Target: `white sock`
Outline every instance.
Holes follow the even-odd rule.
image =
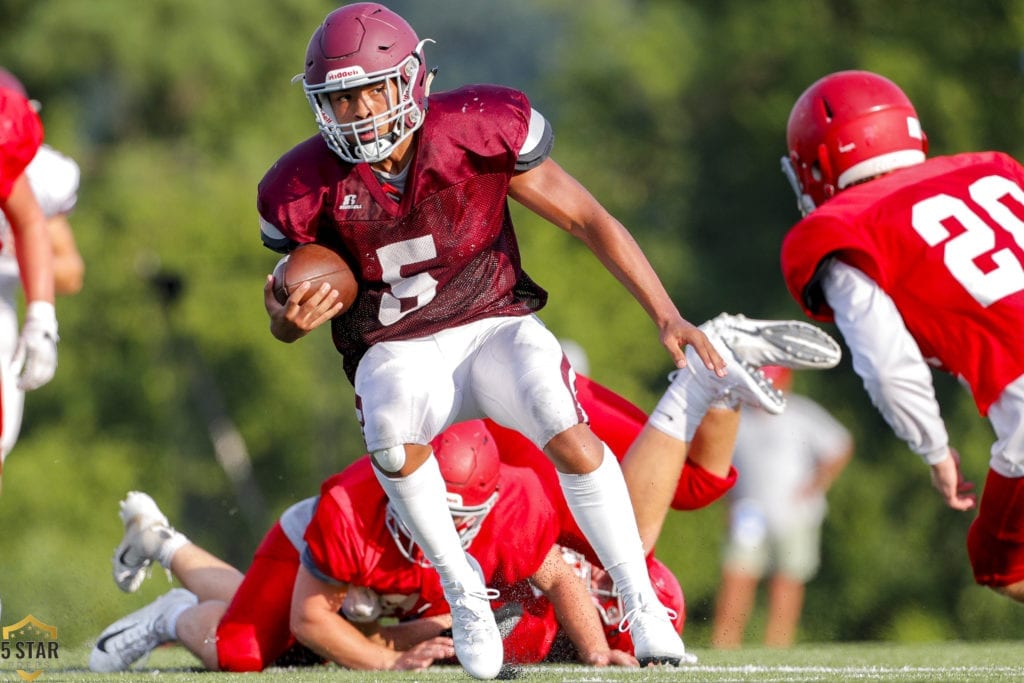
[[[648,418],[648,424],[663,433],[690,444],[698,427],[709,407],[727,407],[728,405],[720,394],[717,377],[711,375],[693,351],[688,347],[687,351],[688,367],[675,371],[671,376],[671,383]],[[698,373],[706,373],[708,377],[698,377]]]
[[[435,457],[432,453],[421,466],[406,477],[390,478],[375,467],[374,472],[395,510],[410,532],[413,539],[437,571],[444,586],[461,586],[473,581],[476,574],[470,566],[446,502],[446,486]]]
[[[193,600],[188,603],[178,603],[172,606],[165,615],[163,622],[165,625],[164,634],[168,640],[174,641],[178,640],[176,630],[177,621],[184,612],[198,604],[198,598],[193,594],[192,596]]]
[[[170,571],[172,558],[179,549],[190,542],[188,538],[183,534],[172,528],[168,528],[169,536],[163,542],[157,551],[155,559],[159,562],[164,569]]]
[[[609,572],[619,592],[624,598],[639,593],[654,595],[632,506],[620,466],[608,447],[604,444],[604,457],[600,466],[589,474],[574,474],[558,473],[561,487],[574,518],[598,556],[605,570]]]

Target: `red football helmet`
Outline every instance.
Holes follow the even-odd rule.
[[[468,548],[478,533],[485,518],[498,500],[498,486],[500,474],[500,458],[495,441],[482,420],[473,420],[454,424],[430,442],[446,485],[447,501],[464,549]],[[386,525],[400,550],[407,559],[424,567],[430,567],[429,563],[413,540],[406,526],[388,503],[386,514]]]
[[[761,372],[772,382],[776,389],[784,392],[789,391],[792,385],[792,370],[784,367],[771,365],[773,366],[764,366],[760,368]]]
[[[427,40],[420,41],[415,32],[402,17],[380,4],[367,2],[347,5],[329,13],[312,35],[307,48],[303,81],[304,89],[322,135],[329,147],[345,161],[352,163],[381,161],[388,156],[394,146],[414,133],[424,120],[430,75],[422,51]],[[326,93],[382,82],[392,85],[398,100],[390,102],[387,112],[371,118],[347,124],[337,123]],[[374,134],[370,141],[361,140],[368,132]]]
[[[565,546],[561,546],[562,559],[568,563],[589,588],[592,599],[601,619],[609,647],[629,653],[635,653],[632,640],[627,631],[620,630],[620,626],[626,614],[621,597],[607,572],[589,562],[583,554]],[[680,584],[669,568],[651,555],[647,559],[648,572],[657,598],[669,611],[672,622],[678,633],[682,634],[685,622],[685,600]]]
[[[805,215],[840,191],[858,182],[886,172],[923,162],[927,152],[927,141],[912,103],[898,86],[884,77],[865,71],[844,71],[831,74],[812,84],[796,101],[787,124],[788,156],[782,159],[783,170],[797,195],[800,212]]]

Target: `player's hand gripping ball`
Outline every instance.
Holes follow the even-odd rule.
[[[280,260],[273,271],[274,282],[273,293],[278,302],[284,304],[290,294],[304,282],[310,282],[310,287],[303,301],[316,291],[325,282],[339,292],[339,301],[344,305],[343,310],[347,312],[358,294],[358,283],[348,263],[338,252],[326,246],[315,243],[308,243],[298,246]]]

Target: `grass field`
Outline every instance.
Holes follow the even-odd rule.
[[[753,647],[737,651],[694,650],[700,663],[680,669],[627,670],[555,665],[524,667],[514,672],[517,679],[544,683],[558,681],[581,683],[675,680],[692,682],[753,681],[791,682],[810,681],[1024,681],[1024,644],[1016,641],[992,642],[976,643],[955,642],[903,645],[886,643],[822,645],[810,644],[783,651]],[[217,674],[197,670],[196,660],[179,647],[161,647],[136,669],[122,674],[93,674],[87,671],[88,648],[61,651],[59,662],[40,664],[38,681],[150,681],[156,683],[223,683],[243,680],[239,674]],[[353,672],[331,667],[316,667],[300,669],[275,669],[243,679],[271,683],[326,682],[339,683],[407,681],[465,681],[472,680],[458,667],[437,667],[424,672]],[[23,680],[6,661],[0,661],[0,681]]]

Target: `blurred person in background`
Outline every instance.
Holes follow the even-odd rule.
[[[718,591],[711,644],[717,648],[739,648],[754,607],[759,583],[769,576],[767,615],[763,644],[773,647],[789,647],[795,640],[803,604],[805,585],[817,572],[820,564],[821,532],[827,508],[826,493],[852,457],[854,444],[850,432],[821,406],[805,396],[789,392],[793,375],[789,369],[773,366],[762,369],[776,387],[787,394],[786,411],[774,416],[757,407],[743,406],[732,462],[738,473],[735,485],[727,495],[730,505],[730,527],[723,558],[721,583]]]
[[[0,374],[5,388],[10,378],[17,394],[10,401],[21,401],[20,392],[39,388],[51,380],[57,368],[57,323],[54,304],[54,290],[53,251],[47,229],[45,215],[31,188],[25,169],[36,155],[43,140],[43,126],[36,111],[20,87],[9,80],[0,83],[0,207],[8,229],[4,234],[2,248],[6,252],[13,248],[25,301],[24,323],[18,331],[16,311],[5,312],[8,327],[3,344],[11,342],[0,362]],[[2,420],[7,423],[7,390],[0,394],[3,403]],[[0,477],[4,458],[6,449],[0,455]],[[2,428],[6,434],[7,427],[5,423]]]
[[[966,512],[978,504],[973,483],[964,480],[935,395],[931,368],[942,368],[969,388],[980,413],[988,418],[995,433],[980,508],[967,534],[967,550],[976,583],[1024,603],[1024,357],[1020,343],[1024,322],[1024,167],[1008,155],[992,151],[927,158],[928,143],[911,100],[892,80],[868,71],[840,71],[820,78],[800,95],[791,111],[786,130],[788,152],[782,163],[804,217],[785,235],[781,255],[782,271],[790,293],[809,317],[836,323],[852,355],[852,364],[877,408],[894,431],[929,466],[932,484],[949,508]]]
[[[75,294],[82,288],[84,263],[78,249],[67,217],[76,204],[80,177],[79,166],[72,160],[43,142],[25,170],[29,185],[44,215],[52,249],[54,288],[57,295]],[[12,368],[18,339],[18,300],[21,289],[20,272],[10,222],[0,216],[0,363],[7,369]],[[25,397],[14,372],[5,369],[0,375],[0,390],[2,394],[2,428],[0,432],[0,467],[18,440],[23,413]],[[0,86],[28,98],[24,85],[9,71],[0,66]],[[37,113],[41,109],[37,100],[28,100]]]

